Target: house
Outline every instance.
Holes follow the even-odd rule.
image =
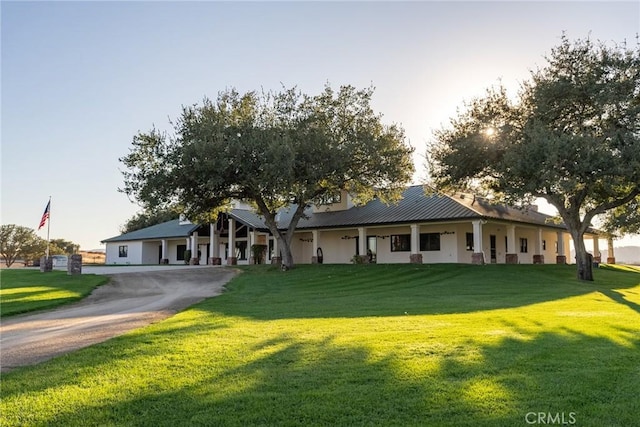
[[[492,204],[486,199],[467,194],[445,195],[425,193],[423,186],[411,186],[406,189],[399,203],[388,206],[376,199],[363,206],[355,206],[347,193],[343,192],[320,206],[314,206],[306,211],[306,217],[300,220],[292,242],[292,251],[295,263],[351,263],[357,255],[363,262],[395,263],[567,263],[570,236],[563,224],[559,224],[533,207],[522,209]],[[194,224],[181,218],[104,240],[107,264],[207,263],[216,264],[247,264],[254,261],[251,249],[253,245],[261,245],[266,250],[260,262],[279,263],[277,243],[259,215],[246,205],[236,204],[229,212],[221,214],[215,224]],[[277,216],[279,227],[286,230],[295,209],[283,209]],[[593,240],[593,253],[599,255],[598,236],[595,230],[589,230],[585,236]],[[184,259],[188,249],[193,259]]]

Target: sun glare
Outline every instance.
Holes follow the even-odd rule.
[[[484,130],[484,131],[486,135],[491,137],[492,136],[494,135],[496,131],[495,130],[493,127],[489,127]]]

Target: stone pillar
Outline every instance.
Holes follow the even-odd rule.
[[[219,237],[216,230],[216,224],[210,224],[210,244],[209,242],[210,247],[211,255],[208,261],[208,265],[221,265],[221,262],[219,246]]]
[[[193,233],[191,237],[191,257],[190,264],[193,265],[199,265],[200,257],[199,259],[198,252],[198,235],[197,231],[193,232]]]
[[[237,265],[237,258],[235,255],[235,234],[236,230],[235,227],[235,221],[233,218],[229,218],[228,223],[229,225],[228,230],[229,228],[228,248],[227,265]]]
[[[417,253],[419,254],[411,254],[410,257],[410,263],[413,264],[422,264],[423,262],[423,257],[421,253]]]
[[[472,255],[472,264],[483,265],[485,262],[483,248],[483,236],[482,229],[483,221],[479,220],[474,220],[476,221],[472,221],[473,228],[474,248],[474,252]]]
[[[599,247],[599,236],[596,235],[592,237],[593,243],[593,261],[597,263],[601,263],[601,255]]]
[[[515,225],[509,225],[506,227],[507,233],[507,252],[505,256],[506,258],[505,260],[506,264],[518,264],[518,259],[516,243],[515,234]]]
[[[607,240],[608,250],[607,264],[615,264],[616,262],[614,250],[613,238],[609,237]]]
[[[557,252],[556,263],[559,264],[566,264],[566,256],[564,252],[564,234],[562,231],[558,231],[560,232],[557,232]]]
[[[82,273],[82,255],[78,254],[73,254],[68,257],[67,270],[67,275],[77,275]]]
[[[537,231],[536,246],[535,254],[533,256],[533,263],[536,264],[544,264],[543,241],[542,229],[538,227]]]
[[[419,242],[420,226],[417,224],[411,224],[411,234],[410,238],[411,242],[410,263],[415,264],[422,264],[423,260],[422,255],[419,250]]]
[[[161,248],[162,254],[160,262],[162,264],[169,264],[168,254],[167,256],[168,248],[167,241],[166,239],[162,239],[161,244]]]
[[[53,269],[53,258],[44,256],[40,258],[40,271],[43,272],[51,272]]]

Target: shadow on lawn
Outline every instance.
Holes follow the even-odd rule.
[[[311,318],[385,316],[464,313],[518,307],[583,295],[597,291],[601,291],[616,301],[637,309],[637,304],[627,300],[616,290],[640,285],[640,274],[607,270],[596,271],[596,282],[582,282],[575,279],[575,266],[547,265],[540,266],[508,265],[490,265],[482,266],[441,264],[412,266],[386,265],[352,266],[302,266],[285,274],[265,268],[249,268],[229,285],[231,291],[218,300],[209,300],[198,307],[227,315],[269,320],[291,318]]]
[[[396,348],[382,355],[364,346],[339,345],[333,337],[318,341],[302,341],[283,336],[266,340],[251,349],[257,356],[223,369],[224,362],[215,354],[211,354],[206,376],[194,376],[187,365],[170,373],[177,378],[193,378],[180,388],[156,380],[152,374],[143,379],[134,377],[119,386],[116,402],[100,403],[91,399],[78,407],[64,406],[53,419],[39,420],[36,424],[59,425],[214,425],[235,426],[258,425],[298,426],[329,425],[388,425],[507,426],[527,425],[525,417],[528,412],[574,413],[578,426],[633,425],[637,414],[637,399],[640,389],[638,366],[640,362],[639,341],[637,334],[623,333],[627,342],[618,344],[608,339],[576,333],[543,333],[527,339],[506,338],[493,345],[467,344],[457,353],[427,351],[418,355],[410,348]],[[33,393],[9,378],[2,393],[20,388],[19,393]],[[409,369],[404,365],[409,358],[418,368]],[[479,355],[470,361],[465,352],[474,352]],[[64,377],[54,383],[69,382],[68,371]],[[90,385],[93,379],[87,375],[82,381]]]

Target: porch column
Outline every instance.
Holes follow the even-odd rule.
[[[601,255],[599,247],[599,236],[595,235],[592,240],[593,240],[593,258],[594,262],[600,263],[601,261]]]
[[[509,225],[506,227],[507,233],[507,243],[506,264],[518,264],[518,258],[516,245],[515,230],[515,225]]]
[[[228,223],[229,236],[228,239],[228,250],[227,265],[237,265],[237,258],[235,255],[235,236],[236,230],[235,225],[235,221],[233,218],[229,218]]]
[[[474,248],[474,252],[472,255],[472,264],[483,265],[485,262],[484,258],[483,245],[483,236],[482,229],[483,221],[479,220],[474,220],[476,221],[472,221],[473,229]]]
[[[199,260],[200,258],[198,254],[198,232],[196,231],[192,233],[191,242],[191,251],[192,249],[190,264],[193,265],[199,265]]]
[[[161,244],[161,248],[162,254],[160,263],[163,264],[169,264],[169,261],[167,251],[168,251],[167,247],[168,247],[166,239],[162,239]]]
[[[422,264],[423,260],[422,254],[419,251],[419,244],[420,226],[417,224],[411,224],[411,236],[410,238],[411,242],[410,263]]]
[[[248,227],[247,234],[247,249],[249,252],[249,264],[253,264],[257,262],[254,258],[253,253],[252,246],[256,244],[256,242],[255,229],[249,229]]]
[[[614,250],[613,239],[614,238],[610,237],[607,240],[608,249],[607,264],[614,264],[616,263]]]
[[[366,249],[366,228],[362,227],[358,227],[358,253],[363,263],[369,263],[370,261],[369,257],[367,256]]]
[[[533,257],[533,263],[536,264],[544,264],[543,243],[542,229],[538,227],[537,231],[536,246],[535,253]]]
[[[317,255],[319,246],[319,242],[318,241],[319,235],[318,230],[313,230],[311,231],[312,235],[312,251],[311,264],[315,264],[319,263],[318,257]]]
[[[219,240],[216,228],[216,224],[210,224],[210,243],[209,241],[210,249],[210,257],[208,261],[209,265],[221,265],[221,260],[219,254]]]
[[[279,252],[278,245],[278,241],[276,236],[274,234],[273,239],[274,242],[273,247],[273,255],[271,258],[271,264],[280,265],[282,260],[281,259]]]
[[[558,231],[560,232],[557,232],[557,252],[556,263],[559,264],[566,264],[566,256],[564,253],[564,234],[562,231]]]

